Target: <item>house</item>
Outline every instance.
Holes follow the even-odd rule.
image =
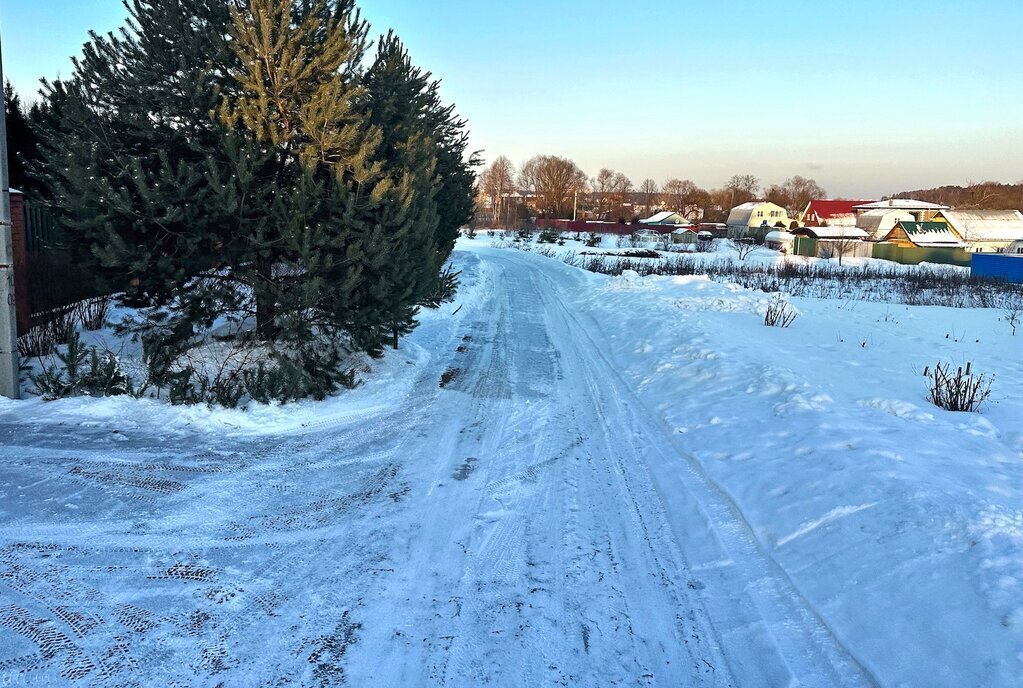
[[[1001,252],[1013,245],[1013,243],[1023,241],[1023,214],[1016,210],[943,210],[938,213],[934,220],[947,222],[961,239],[968,244],[970,252]]]
[[[689,225],[690,223],[679,213],[671,211],[662,211],[648,218],[640,220],[640,224],[647,225],[667,225],[671,226],[682,225]]]
[[[886,200],[862,204],[855,206],[858,218],[864,213],[877,210],[886,210],[891,211],[900,210],[910,213],[916,222],[924,222],[931,221],[941,210],[948,210],[949,206],[941,205],[913,199],[890,199]]]
[[[871,244],[864,243],[868,233],[856,226],[827,226],[823,227],[801,227],[791,231],[795,239],[795,252],[800,255],[814,256],[826,259],[836,257],[840,260],[845,257],[871,257]]]
[[[771,202],[756,201],[742,204],[732,209],[726,222],[729,236],[737,237],[746,236],[754,236],[762,239],[767,233],[776,228],[788,229],[793,222],[785,209]]]
[[[838,225],[845,226],[856,226],[857,212],[855,207],[875,202],[867,200],[811,200],[799,217],[800,224],[809,227],[832,226]]]
[[[791,231],[793,235],[804,236],[820,240],[843,241],[862,241],[868,238],[868,233],[864,230],[858,227],[852,226],[825,226],[823,227],[801,227]]]
[[[701,240],[698,232],[692,227],[680,227],[672,231],[671,236],[672,243],[678,245],[695,245]]]
[[[882,208],[866,211],[858,214],[856,221],[856,226],[865,231],[868,235],[867,240],[872,241],[880,241],[901,221],[916,222],[916,217],[911,212],[904,210]]]
[[[942,222],[919,222],[901,221],[883,238],[883,243],[892,244],[902,248],[964,248],[968,245],[961,240],[949,224]]]

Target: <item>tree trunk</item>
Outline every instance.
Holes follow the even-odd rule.
[[[393,325],[393,349],[398,350],[399,348],[399,328],[396,322]]]
[[[256,299],[256,324],[258,337],[265,341],[273,339],[275,332],[274,324],[276,315],[276,307],[274,291],[271,287],[273,280],[273,261],[269,259],[258,259],[256,264],[257,272]]]

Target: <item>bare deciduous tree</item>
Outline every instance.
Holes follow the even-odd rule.
[[[657,183],[653,179],[647,178],[641,184],[639,190],[642,195],[644,204],[649,207],[656,206],[659,200],[658,195],[660,190]]]
[[[827,198],[827,191],[814,180],[797,175],[785,181],[779,188],[782,193],[782,199],[786,202],[772,201],[786,208],[792,215],[802,212],[812,200]]]
[[[489,202],[492,210],[492,227],[507,223],[507,214],[506,209],[508,197],[514,190],[514,180],[515,170],[511,161],[503,155],[496,158],[486,170],[481,174],[480,183],[481,192]]]
[[[710,194],[690,180],[681,180],[674,178],[669,178],[664,184],[661,195],[662,202],[667,205],[669,209],[679,213],[691,222],[699,219],[702,207],[710,202]]]
[[[536,207],[539,212],[556,217],[570,217],[574,193],[585,191],[586,176],[573,161],[558,156],[540,155],[532,158],[522,165],[519,176],[521,185],[536,194]]]
[[[755,176],[751,174],[743,174],[741,175],[735,175],[726,183],[725,188],[731,194],[730,203],[732,207],[751,201],[755,199],[760,188],[760,180]]]
[[[848,237],[842,237],[834,239],[827,240],[826,243],[830,253],[829,257],[837,257],[840,266],[842,264],[843,258],[854,253],[856,249],[862,242],[860,239]]]

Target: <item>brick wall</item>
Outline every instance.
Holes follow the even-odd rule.
[[[30,328],[30,302],[28,290],[28,262],[23,194],[12,192],[10,196],[12,227],[12,242],[14,262],[16,309],[18,335],[24,334]]]

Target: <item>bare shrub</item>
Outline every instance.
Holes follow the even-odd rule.
[[[983,403],[990,397],[993,378],[983,373],[974,373],[970,362],[953,370],[950,363],[938,362],[933,369],[925,368],[923,375],[929,379],[929,400],[935,405],[946,410],[960,412],[976,412]]]
[[[787,328],[793,323],[798,316],[798,313],[781,294],[775,294],[765,313],[764,322],[765,326]]]
[[[1015,336],[1017,328],[1023,323],[1023,303],[1016,303],[1010,305],[1005,311],[1004,318],[1011,328],[1012,336]]]
[[[730,241],[731,245],[736,251],[740,261],[744,261],[753,251],[757,247],[752,237],[742,236]]]
[[[94,331],[102,329],[106,324],[109,314],[112,301],[111,297],[107,296],[103,296],[95,299],[91,299],[80,302],[76,308],[76,315],[83,328],[90,331]]]
[[[18,338],[18,349],[21,357],[27,358],[47,356],[53,353],[58,345],[66,343],[74,330],[78,319],[74,309],[51,312],[42,324],[33,327],[25,334]]]

